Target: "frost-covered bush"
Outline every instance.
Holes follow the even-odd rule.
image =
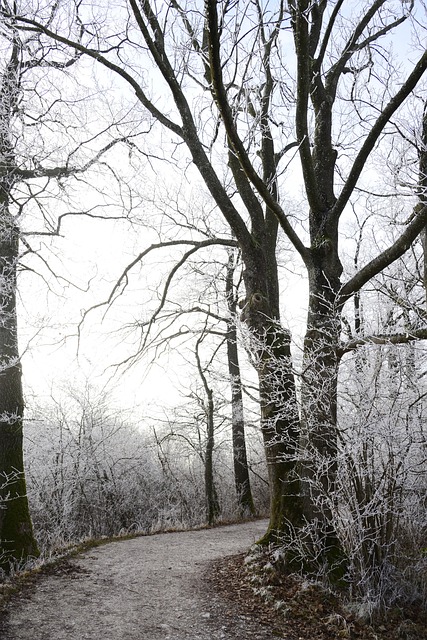
[[[349,576],[354,597],[360,600],[362,609],[371,614],[390,606],[426,597],[427,573],[423,549],[427,526],[426,505],[427,491],[426,460],[425,455],[427,444],[425,403],[419,382],[423,376],[426,355],[421,347],[417,355],[414,345],[398,347],[392,346],[374,347],[343,364],[340,413],[341,443],[338,471],[336,525],[349,557]]]
[[[185,438],[177,437],[162,425],[157,425],[156,429],[137,426],[127,419],[122,411],[111,408],[106,394],[98,393],[88,385],[80,391],[69,390],[57,401],[43,407],[28,407],[29,418],[25,431],[25,453],[28,494],[36,536],[41,547],[45,552],[88,537],[110,536],[125,532],[150,532],[169,529],[194,527],[206,523],[206,505],[203,457],[197,448],[189,445],[191,433]],[[239,515],[232,471],[231,445],[224,436],[215,454],[215,479],[222,519],[228,520]],[[267,491],[262,482],[257,493],[261,496]]]
[[[127,422],[120,413],[108,408],[105,396],[94,395],[88,387],[83,394],[73,393],[53,407],[38,409],[26,427],[25,454],[28,492],[36,534],[42,547],[48,549],[87,537],[110,536],[125,531],[151,531],[158,528],[199,524],[203,511],[203,497],[198,490],[199,482],[177,469],[175,474],[169,473],[157,455],[157,447],[148,434]]]

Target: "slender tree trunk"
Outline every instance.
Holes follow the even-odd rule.
[[[427,227],[425,227],[421,233],[421,237],[423,252],[423,282],[425,293],[425,298],[426,308],[427,310]]]
[[[201,378],[206,395],[207,400],[204,404],[206,419],[206,432],[207,436],[204,463],[204,471],[207,521],[209,525],[213,525],[220,512],[220,507],[214,481],[213,464],[213,457],[215,441],[214,424],[214,405],[213,392],[209,385],[200,360],[199,351],[200,344],[204,337],[203,333],[196,343],[195,353],[198,371]]]
[[[244,418],[244,411],[240,370],[238,355],[236,328],[235,324],[232,320],[229,324],[227,332],[227,348],[228,366],[231,383],[232,430],[234,474],[237,497],[241,514],[243,516],[256,515],[250,483],[247,455]]]
[[[220,512],[220,507],[214,481],[213,466],[214,438],[214,409],[213,392],[209,387],[207,390],[207,438],[205,454],[205,487],[208,525],[213,525]]]
[[[23,461],[23,416],[24,406],[17,336],[16,293],[16,278],[19,243],[19,231],[7,210],[7,204],[4,195],[0,220],[0,545],[1,549],[0,566],[7,571],[10,562],[24,560],[39,553],[34,538],[27,498]]]
[[[237,341],[236,319],[237,303],[234,293],[233,279],[234,269],[234,254],[230,253],[227,269],[226,284],[226,293],[228,308],[230,316],[227,325],[227,356],[231,387],[232,429],[234,474],[237,497],[241,516],[255,516],[256,512],[251,489],[247,457],[242,386]]]
[[[419,178],[418,195],[421,206],[425,205],[427,202],[427,102],[426,102],[423,113],[422,128],[422,136],[419,153]],[[427,307],[427,227],[426,225],[420,234],[423,252],[423,270],[422,270],[425,293],[426,309]]]

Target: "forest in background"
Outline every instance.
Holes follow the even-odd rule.
[[[107,393],[98,391],[89,385],[82,388],[67,389],[61,393],[61,401],[39,408],[25,430],[26,479],[33,522],[39,547],[43,554],[49,555],[81,540],[135,533],[151,533],[159,531],[187,529],[207,524],[205,483],[206,443],[206,417],[204,408],[196,401],[190,402],[165,423],[134,424],[122,409],[111,407]],[[217,505],[216,522],[232,521],[249,515],[239,507],[233,474],[231,433],[224,414],[216,422],[213,458],[213,475]],[[250,453],[251,483],[258,514],[268,514],[268,487],[261,443],[255,425],[247,425]]]
[[[426,363],[427,203],[426,16],[424,3],[378,0],[347,7],[343,1],[159,2],[125,0],[115,3],[1,3],[0,171],[0,355],[0,531],[3,570],[82,538],[217,522],[269,511],[271,524],[261,542],[281,571],[301,573],[333,588],[340,586],[369,616],[426,599]],[[44,393],[22,389],[22,364],[29,358],[50,379],[42,344],[69,362],[70,342],[95,379],[56,387],[58,364]],[[156,413],[133,401],[149,368],[166,373],[156,377]],[[112,382],[123,376],[134,382],[113,392]],[[180,393],[170,391],[173,379]]]

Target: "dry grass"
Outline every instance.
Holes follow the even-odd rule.
[[[214,563],[208,578],[212,586],[224,599],[232,601],[242,614],[252,616],[260,623],[270,628],[272,636],[289,640],[427,640],[427,613],[416,606],[402,610],[389,611],[386,618],[374,624],[363,622],[344,604],[344,599],[324,589],[321,585],[304,580],[300,576],[279,574],[266,560],[259,557],[257,561],[245,562],[245,556],[242,554]]]

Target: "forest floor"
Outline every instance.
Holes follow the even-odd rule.
[[[203,530],[158,534],[109,543],[46,567],[27,578],[25,586],[9,599],[0,612],[0,640],[260,640],[337,640],[344,638],[359,640],[419,640],[427,638],[426,627],[421,619],[395,619],[375,629],[359,623],[343,610],[337,599],[312,585],[304,584],[291,576],[284,581],[254,584],[254,571],[249,571],[244,559],[249,548],[265,531],[267,524],[264,520]]]

